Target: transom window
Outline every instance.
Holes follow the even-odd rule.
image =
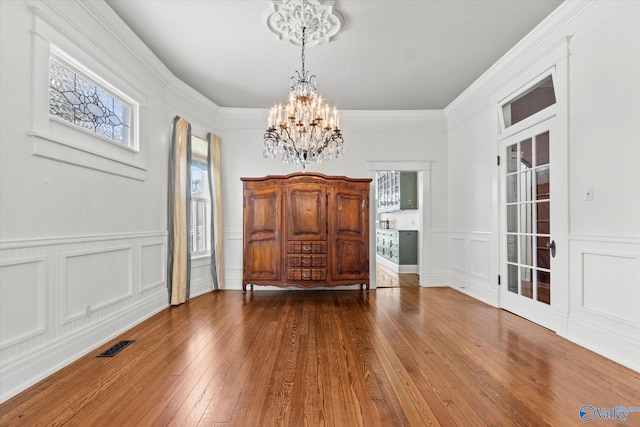
[[[553,77],[552,75],[548,75],[536,83],[513,98],[501,105],[501,125],[504,130],[542,111],[555,104],[556,100]]]
[[[132,105],[102,85],[78,71],[71,65],[60,57],[52,53],[49,63],[49,115],[92,132],[111,141],[126,147],[135,149],[131,135],[131,121]]]

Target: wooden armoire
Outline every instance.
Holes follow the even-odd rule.
[[[285,176],[269,176],[261,178],[241,178],[243,184],[243,293],[248,285],[265,285],[283,287],[291,286],[302,287],[353,285],[369,288],[369,187],[371,179],[358,179],[323,175],[316,173],[298,173]]]

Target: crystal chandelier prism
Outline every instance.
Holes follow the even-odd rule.
[[[301,165],[304,172],[309,164],[318,164],[326,160],[340,157],[343,153],[343,139],[339,124],[339,118],[337,109],[328,105],[316,91],[316,77],[305,70],[305,27],[302,27],[302,70],[291,77],[290,92],[288,102],[275,104],[269,111],[268,128],[264,135],[264,158],[275,158],[278,153],[282,153],[282,159],[285,164]]]

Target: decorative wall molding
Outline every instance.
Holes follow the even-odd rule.
[[[493,306],[498,306],[499,301],[497,284],[492,284],[491,277],[493,269],[490,263],[493,259],[491,255],[491,240],[494,233],[480,230],[470,231],[454,230],[449,233],[449,281],[450,287]]]
[[[470,106],[480,98],[484,97],[486,102],[491,94],[500,84],[504,85],[506,75],[518,75],[514,71],[526,64],[537,63],[546,54],[549,43],[554,44],[552,38],[593,5],[594,1],[585,1],[583,2],[565,2],[561,5],[524,38],[504,55],[445,108],[447,117],[458,116],[462,111]],[[480,108],[472,108],[471,115]],[[462,114],[466,119],[470,114]]]
[[[142,181],[146,179],[146,168],[135,164],[124,161],[115,157],[100,154],[73,144],[51,135],[44,134],[36,131],[32,131],[27,134],[33,139],[32,150],[32,155],[39,157],[71,164],[93,170]],[[74,129],[75,131],[86,134],[87,138],[95,138],[95,135],[88,135],[88,132],[81,129]]]
[[[47,332],[46,320],[48,316],[48,308],[46,302],[48,294],[48,283],[46,258],[42,256],[29,256],[0,262],[0,310],[3,314],[3,321],[0,325],[1,336],[0,351],[12,346],[40,336]],[[23,317],[25,310],[27,315]]]
[[[65,236],[58,236],[37,238],[17,239],[0,241],[0,251],[12,249],[16,249],[32,247],[63,245],[79,243],[98,242],[127,239],[146,239],[156,237],[160,237],[165,238],[167,235],[167,231],[163,230],[161,231],[133,232],[89,235]]]
[[[152,296],[109,316],[98,320],[86,327],[51,339],[42,345],[33,348],[17,357],[0,361],[0,375],[3,385],[0,389],[0,402],[4,401],[81,357],[103,345],[127,330],[154,315],[168,306],[166,293]]]
[[[160,286],[166,285],[166,279],[167,267],[166,269],[167,251],[165,240],[158,240],[139,244],[140,260],[139,277],[138,275],[139,292],[143,293],[144,292],[151,291]],[[154,256],[159,257],[155,259],[157,263],[155,266],[152,261],[145,258],[145,253],[150,251],[154,248],[158,248],[159,250]],[[151,277],[151,280],[147,281],[146,273],[147,260],[151,266],[151,274],[158,274],[160,277]],[[157,268],[157,264],[161,265],[160,269]]]
[[[61,300],[62,304],[61,317],[61,324],[67,324],[78,319],[91,316],[91,314],[133,297],[133,245],[119,246],[62,253],[59,262],[61,269]]]
[[[277,36],[277,40],[287,40],[297,46],[302,46],[302,28],[305,27],[305,45],[312,46],[330,42],[341,29],[344,19],[342,15],[334,6],[335,0],[304,0],[300,1],[284,0],[271,0],[271,5],[264,15],[266,27]]]
[[[570,266],[569,300],[570,308],[566,331],[562,332],[566,338],[633,369],[640,370],[640,313],[637,309],[640,304],[640,239],[611,236],[580,236],[572,235],[569,240]]]
[[[0,375],[3,380],[0,399],[5,399],[27,387],[168,305],[166,285],[166,231],[85,236],[74,236],[6,241],[0,243],[0,284],[2,318],[0,341]]]

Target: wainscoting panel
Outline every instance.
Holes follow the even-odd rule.
[[[65,306],[63,313],[63,323],[67,323],[102,309],[118,302],[132,297],[132,246],[77,252],[62,255],[63,279],[63,290]]]
[[[242,230],[234,230],[232,231],[225,231],[225,277],[226,289],[234,289],[238,290],[242,289],[242,281],[243,267],[242,263],[243,259],[243,235]]]
[[[451,231],[449,240],[450,256],[450,283],[451,287],[493,306],[498,306],[498,289],[496,281],[491,280],[493,268],[490,264],[491,257],[491,245],[492,233],[481,231]]]
[[[464,236],[457,235],[450,237],[450,252],[451,269],[459,272],[464,274],[467,269],[467,249],[468,239]]]
[[[0,313],[2,313],[2,320],[0,324],[0,350],[46,333],[46,308],[45,301],[47,293],[47,285],[45,273],[45,260],[43,256],[33,258],[24,258],[0,263]]]
[[[582,281],[583,303],[582,308],[587,311],[607,316],[619,321],[637,324],[640,311],[638,303],[640,294],[640,286],[630,286],[637,282],[640,275],[640,262],[638,258],[625,254],[618,254],[583,252],[582,256],[583,274]]]
[[[470,238],[469,239],[469,273],[473,276],[482,281],[489,281],[489,238],[475,236]]]
[[[640,293],[640,239],[627,238],[576,236],[570,236],[571,257],[570,262],[570,312],[567,337],[595,351],[634,369],[640,371]]]
[[[140,275],[139,280],[140,288],[140,292],[146,292],[162,286],[166,287],[166,269],[167,249],[164,241],[157,241],[140,245]]]
[[[0,242],[0,375],[2,383],[0,402],[8,398],[106,342],[167,306],[166,273],[166,232],[118,234]]]

